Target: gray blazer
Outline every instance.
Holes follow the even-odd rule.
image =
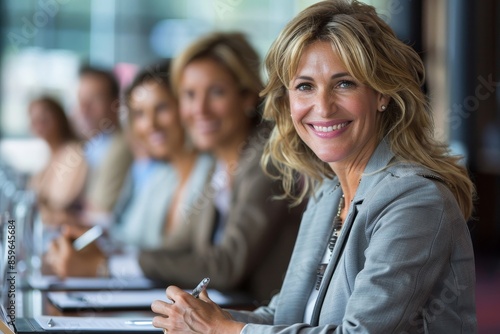
[[[246,325],[242,333],[435,333],[476,333],[474,257],[469,231],[452,194],[444,183],[437,180],[437,176],[423,168],[408,164],[396,163],[387,143],[382,141],[370,160],[349,211],[325,274],[313,314],[311,324],[303,323],[304,311],[314,283],[316,268],[326,249],[334,216],[341,194],[337,180],[327,180],[309,204],[302,221],[299,234],[281,292],[274,296],[269,306],[260,308],[253,312],[231,312],[237,320],[253,324]]]

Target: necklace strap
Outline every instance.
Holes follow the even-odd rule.
[[[339,217],[340,219],[341,213],[345,205],[345,200],[344,195],[343,193],[341,197],[340,197],[338,209],[337,213],[337,217]]]
[[[330,252],[329,261],[331,260],[332,253],[339,236],[342,225],[341,213],[344,207],[345,203],[344,195],[342,195],[339,201],[339,204],[337,214],[334,218],[332,226],[332,232],[328,244],[328,251]],[[316,271],[316,277],[315,290],[319,290],[326,268],[329,263],[321,263],[318,267]]]

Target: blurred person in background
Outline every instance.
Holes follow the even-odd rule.
[[[477,333],[475,302],[475,271],[473,247],[466,222],[473,210],[474,187],[459,157],[450,155],[449,148],[433,139],[432,116],[422,89],[424,67],[418,53],[398,39],[390,27],[377,14],[374,7],[353,0],[328,0],[311,5],[288,23],[271,47],[265,62],[270,81],[262,93],[266,98],[264,116],[277,122],[265,151],[263,162],[271,162],[281,173],[287,194],[298,199],[313,194],[304,215],[294,251],[282,288],[269,305],[252,311],[224,311],[211,301],[205,291],[198,299],[175,286],[167,287],[166,294],[171,303],[156,300],[151,308],[160,315],[153,319],[153,324],[168,333],[256,333],[260,334],[327,333],[466,333]],[[293,196],[293,174],[298,170],[303,171],[304,181],[300,196]]]
[[[70,243],[84,232],[81,228],[66,226],[64,235],[52,244],[48,256],[55,272],[61,277],[72,276],[94,276],[100,273],[108,273],[114,276],[142,276],[135,252],[136,249],[155,249],[165,247],[176,249],[178,245],[186,242],[189,225],[184,223],[184,217],[196,201],[208,179],[209,172],[213,167],[213,159],[209,154],[199,153],[190,142],[181,123],[177,102],[171,91],[169,76],[169,62],[165,61],[146,68],[138,74],[125,93],[131,142],[143,149],[145,155],[139,159],[149,165],[141,176],[133,175],[132,169],[124,185],[120,198],[114,209],[114,221],[109,233],[109,239],[102,240],[83,252],[75,252]],[[115,243],[111,247],[105,243]]]
[[[193,204],[207,180],[213,161],[211,155],[199,153],[190,142],[180,120],[177,102],[170,89],[169,62],[164,62],[147,68],[137,75],[125,95],[128,111],[130,127],[133,136],[143,147],[153,163],[153,170],[140,185],[134,184],[134,188],[139,186],[138,192],[133,196],[131,205],[126,206],[116,227],[117,238],[127,243],[134,244],[146,249],[153,249],[176,243],[184,233],[182,219],[184,214]]]
[[[81,213],[83,205],[83,195],[88,171],[88,167],[84,157],[81,145],[78,140],[60,103],[51,97],[44,96],[31,101],[28,110],[31,130],[33,134],[46,142],[50,150],[49,161],[43,170],[32,177],[30,185],[35,191],[41,219],[45,226],[56,228],[67,221],[76,221]]]
[[[85,215],[83,221],[92,224],[99,220],[108,218],[116,203],[122,186],[133,158],[119,121],[119,86],[115,77],[111,72],[91,67],[83,67],[80,71],[80,78],[78,90],[78,107],[76,108],[75,119],[78,135],[86,140],[85,149],[85,157],[89,167],[89,176],[85,194]]]
[[[182,119],[194,144],[199,150],[211,153],[217,159],[208,185],[183,222],[189,225],[190,231],[185,241],[177,247],[140,252],[140,265],[146,276],[154,279],[187,287],[195,286],[202,277],[211,277],[211,287],[223,290],[244,290],[256,297],[258,301],[267,301],[280,285],[294,244],[303,208],[302,204],[290,209],[289,201],[274,198],[280,192],[280,184],[265,174],[259,163],[264,144],[270,129],[262,120],[257,110],[260,100],[258,95],[263,86],[259,74],[260,61],[258,55],[241,33],[214,33],[196,40],[175,58],[172,68],[172,79],[174,91],[178,97]]]
[[[262,84],[259,75],[259,60],[257,54],[241,34],[233,33],[216,33],[197,40],[176,59],[172,68],[173,90],[177,93],[181,115],[193,145],[199,150],[212,154],[216,161],[212,166],[206,186],[199,189],[187,189],[188,192],[201,191],[189,210],[181,210],[180,217],[171,209],[165,220],[171,224],[177,220],[183,234],[172,232],[175,237],[164,243],[161,249],[140,251],[139,259],[140,270],[146,277],[169,284],[176,284],[188,288],[198,283],[201,277],[210,276],[211,287],[222,290],[235,290],[246,291],[255,297],[258,302],[266,302],[281,284],[297,233],[303,205],[290,208],[290,202],[274,197],[282,192],[280,182],[266,175],[260,165],[260,157],[267,138],[269,127],[263,123],[257,110]],[[75,261],[75,253],[70,246],[71,234],[54,242],[50,252],[55,270],[60,276],[80,274],[81,261]],[[129,102],[132,128],[141,128],[146,108],[145,100],[138,98],[154,91],[147,85],[146,93],[143,89],[132,90]],[[149,131],[144,131],[144,138],[151,148],[160,151],[159,143],[164,139]],[[113,273],[117,258],[110,257],[108,269]],[[132,269],[131,263],[119,266],[122,271]],[[183,196],[181,192],[177,192],[173,200],[179,202]],[[164,133],[175,138],[176,131],[171,129]],[[94,267],[89,272],[94,275],[100,271]]]

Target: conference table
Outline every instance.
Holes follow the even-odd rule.
[[[40,277],[32,279],[26,279],[16,290],[16,308],[17,316],[28,317],[34,317],[42,315],[59,316],[100,317],[151,317],[155,315],[150,308],[151,303],[157,299],[168,301],[165,294],[165,286],[159,283],[145,279],[107,278],[72,278],[62,281],[52,277]],[[220,291],[208,288],[207,291],[211,299],[222,307],[248,310],[252,310],[257,306],[257,302],[245,293],[234,291]]]
[[[53,334],[65,332],[121,334],[126,333],[162,333],[151,325],[151,321],[154,315],[150,308],[151,303],[157,299],[168,301],[165,294],[165,287],[160,284],[144,279],[102,278],[73,278],[62,281],[57,281],[52,277],[31,277],[19,281],[16,287],[14,299],[2,300],[3,305],[12,305],[13,300],[15,304],[15,323],[18,331],[12,328],[8,333],[28,333],[43,332]],[[212,289],[206,289],[211,299],[222,307],[251,310],[257,306],[254,300],[244,293],[233,291],[220,291]],[[10,320],[3,315],[8,314],[8,310],[2,314],[0,333]]]

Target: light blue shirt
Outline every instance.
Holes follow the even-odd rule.
[[[102,133],[95,136],[88,141],[85,145],[84,149],[86,160],[91,169],[95,169],[100,163],[103,159],[111,144],[112,139],[112,135]]]

